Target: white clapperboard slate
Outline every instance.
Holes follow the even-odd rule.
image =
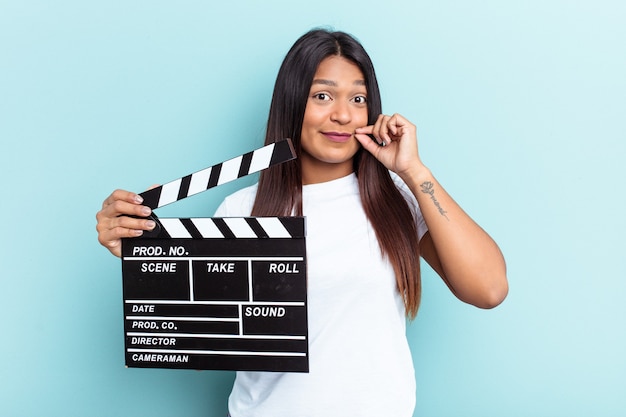
[[[142,237],[122,239],[122,261],[125,345],[125,358],[127,367],[308,372],[308,345],[305,234],[304,217],[188,218],[159,218],[153,214],[157,227]],[[285,139],[142,193],[144,204],[154,209],[279,163],[296,158],[290,140]]]

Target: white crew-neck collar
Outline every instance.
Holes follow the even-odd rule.
[[[302,188],[303,194],[313,194],[322,193],[331,195],[337,193],[344,193],[348,190],[352,190],[355,185],[358,189],[358,181],[355,173],[353,172],[346,176],[325,182],[303,185]]]

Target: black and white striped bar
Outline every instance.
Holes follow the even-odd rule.
[[[305,236],[305,223],[296,217],[243,217],[221,218],[159,218],[153,215],[152,219],[156,222],[157,226],[152,232],[146,232],[142,238],[147,239],[151,238],[168,239],[235,239],[240,238],[260,239],[301,238]]]
[[[143,204],[153,209],[161,207],[250,174],[258,172],[267,168],[297,158],[290,139],[284,139],[279,141],[215,165],[144,192],[140,194],[144,200]]]
[[[160,223],[161,229],[158,238],[182,238],[206,239],[215,238],[219,239],[226,238],[297,238],[304,237],[303,223],[288,217],[239,217],[235,218],[154,218]]]

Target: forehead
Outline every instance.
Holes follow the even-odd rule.
[[[355,63],[341,56],[330,56],[321,61],[315,73],[314,80],[327,80],[334,81],[338,83],[356,84],[360,84],[364,85],[364,77],[362,72]]]

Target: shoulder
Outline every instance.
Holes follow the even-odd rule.
[[[255,184],[254,185],[246,187],[235,192],[226,197],[215,212],[215,217],[228,217],[249,216],[253,206],[258,186],[259,185]]]

